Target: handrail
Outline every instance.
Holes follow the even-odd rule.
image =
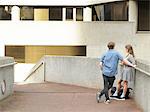
[[[3,67],[14,65],[18,63],[16,62],[12,62],[14,63],[3,64],[5,65],[0,65],[0,68],[5,68]]]
[[[31,75],[32,77],[33,72],[34,74],[35,72],[40,66],[44,64],[43,60],[37,67],[36,65],[36,68],[32,71],[31,71],[27,77],[26,77],[24,81],[26,81]]]
[[[150,76],[150,73],[146,71],[141,69],[142,68],[136,67],[135,68],[135,69],[149,76]],[[123,66],[121,64],[118,65]]]
[[[149,76],[150,76],[150,73],[146,71],[141,69],[142,68],[135,67],[135,69]]]

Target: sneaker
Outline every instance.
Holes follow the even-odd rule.
[[[123,92],[122,94],[119,98],[119,100],[125,100],[125,97]]]
[[[113,97],[117,97],[118,96],[118,92],[116,90],[115,93],[111,96]]]
[[[109,98],[112,100],[117,100],[118,98],[118,96],[110,96]]]
[[[100,103],[101,98],[100,93],[99,91],[96,95],[97,104],[98,103]]]
[[[125,97],[121,98],[122,97],[118,97],[118,98],[115,99],[118,100],[125,100]]]
[[[114,94],[110,96],[110,99],[117,99],[118,97],[118,95],[116,91]]]
[[[110,100],[107,100],[103,102],[106,104],[110,104]]]
[[[124,93],[122,93],[120,97],[124,97]]]

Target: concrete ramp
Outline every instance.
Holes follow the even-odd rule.
[[[83,87],[67,85],[63,84],[53,83],[40,83],[38,84],[30,84],[14,85],[14,94],[10,97],[0,102],[0,112],[142,112],[136,105],[134,101],[132,99],[124,101],[117,101],[113,100],[112,99],[111,104],[107,105],[103,103],[103,100],[101,103],[97,103],[95,99],[95,94],[97,90],[95,89],[83,88]]]

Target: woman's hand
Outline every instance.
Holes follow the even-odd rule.
[[[136,68],[137,65],[133,65],[133,68]]]

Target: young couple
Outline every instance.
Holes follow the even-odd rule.
[[[124,59],[118,52],[114,50],[115,44],[114,42],[109,42],[107,46],[109,50],[101,57],[100,62],[100,66],[102,71],[104,83],[104,89],[100,92],[97,93],[97,102],[99,103],[101,99],[101,98],[105,93],[106,101],[105,99],[104,103],[109,104],[110,102],[109,93],[109,89],[111,89],[115,80],[115,76],[117,73],[117,69],[119,61],[120,60],[123,65],[123,70],[121,74],[118,75],[120,75],[120,79],[119,79],[116,92],[113,94],[117,96],[119,92],[121,87],[121,83],[123,82],[123,92],[121,96],[119,97],[124,98],[125,98],[126,92],[127,92],[128,84],[129,81],[133,80],[133,69],[136,65],[135,66],[135,61],[133,49],[131,45],[126,45],[125,48],[126,52],[126,56]]]

